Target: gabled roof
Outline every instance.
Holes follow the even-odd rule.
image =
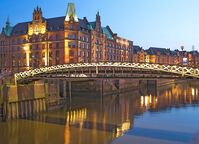
[[[61,17],[59,17],[46,19],[47,23],[47,30],[50,31],[63,30],[64,29],[64,25],[65,17],[63,16]]]
[[[81,28],[86,29],[88,29],[88,26],[89,24],[86,18],[85,17],[82,19],[77,19],[79,20],[79,24],[78,29],[81,30]]]
[[[190,51],[189,53],[193,55],[194,56],[199,56],[199,52],[197,51]]]
[[[159,52],[161,55],[165,55],[170,54],[170,49],[164,48],[151,47],[147,50],[146,51],[147,53],[151,55],[157,55]]]
[[[3,28],[2,33],[6,35],[6,36],[10,36],[12,32],[13,27],[9,26],[11,27]]]
[[[48,31],[52,31],[63,30],[64,28],[64,26],[65,16],[61,16],[63,17],[50,18],[46,19],[48,18],[43,18],[43,20],[47,22],[47,29]],[[11,35],[22,35],[28,33],[28,23],[31,23],[31,21],[28,22],[20,23],[17,24],[13,27]],[[86,18],[82,19],[78,19],[79,23],[79,30],[81,30],[81,28],[82,28],[86,29],[91,30],[95,29],[95,22],[93,22],[89,23]],[[104,33],[106,30],[106,34],[107,34],[109,38],[111,38],[109,30],[107,28],[103,29],[105,30]]]
[[[94,30],[96,26],[96,22],[89,22],[89,24],[88,28],[92,30]]]
[[[112,32],[108,26],[106,27],[102,27],[102,31],[104,35],[105,34],[108,39],[112,39],[113,40],[114,39],[112,33]]]
[[[29,22],[25,22],[23,23],[19,23],[14,26],[11,34],[12,35],[16,36],[17,35],[22,35],[27,33],[28,31],[28,23],[31,23]]]
[[[136,54],[143,49],[139,46],[138,45],[134,45],[133,48],[133,53]]]
[[[66,14],[65,21],[70,21],[71,19],[75,21],[76,22],[78,22],[78,18],[76,12],[74,3],[68,3],[67,13]]]
[[[48,31],[56,31],[63,30],[64,28],[65,16],[60,16],[62,17],[48,18],[44,18],[43,16],[43,22],[46,21],[47,32]],[[13,28],[9,30],[10,34],[14,36],[23,35],[28,33],[28,24],[33,22],[31,21],[27,22],[25,22],[16,24]],[[96,21],[92,22],[88,22],[88,21],[85,16],[83,19],[78,19],[79,24],[78,29],[80,30],[84,29],[89,30],[94,30],[96,26]],[[113,40],[114,38],[114,34],[109,26],[105,26],[107,27],[102,27],[101,32],[106,35],[107,38]],[[4,32],[5,34],[5,31]]]
[[[170,51],[170,55],[175,56],[179,55],[178,54],[178,52],[176,51]]]

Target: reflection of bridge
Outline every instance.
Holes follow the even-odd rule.
[[[199,78],[199,69],[197,68],[186,67],[173,65],[148,64],[144,63],[120,63],[117,62],[113,63],[87,63],[67,64],[54,66],[39,68],[18,73],[15,74],[15,81],[22,81],[28,79],[32,79],[53,78],[51,77],[58,78],[91,78],[102,78],[106,77],[115,78],[129,78],[127,77],[133,78],[137,77],[162,78],[166,77],[166,78],[170,77],[171,78],[180,78],[184,77],[189,78]]]

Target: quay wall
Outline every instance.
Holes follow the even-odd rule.
[[[25,118],[30,117],[35,114],[41,112],[46,111],[46,104],[47,98],[46,100],[45,84],[30,84],[26,85],[7,85],[3,87],[3,101],[2,105],[3,109],[3,119],[8,120],[6,119]]]

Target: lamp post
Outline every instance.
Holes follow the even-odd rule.
[[[184,63],[183,61],[184,57],[184,46],[181,46],[181,51],[182,49],[181,54],[181,65],[185,65],[182,63]]]

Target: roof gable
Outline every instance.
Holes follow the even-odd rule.
[[[114,39],[110,30],[110,29],[107,28],[109,27],[102,27],[102,31],[104,35],[105,34],[108,39],[112,39],[113,40]]]

